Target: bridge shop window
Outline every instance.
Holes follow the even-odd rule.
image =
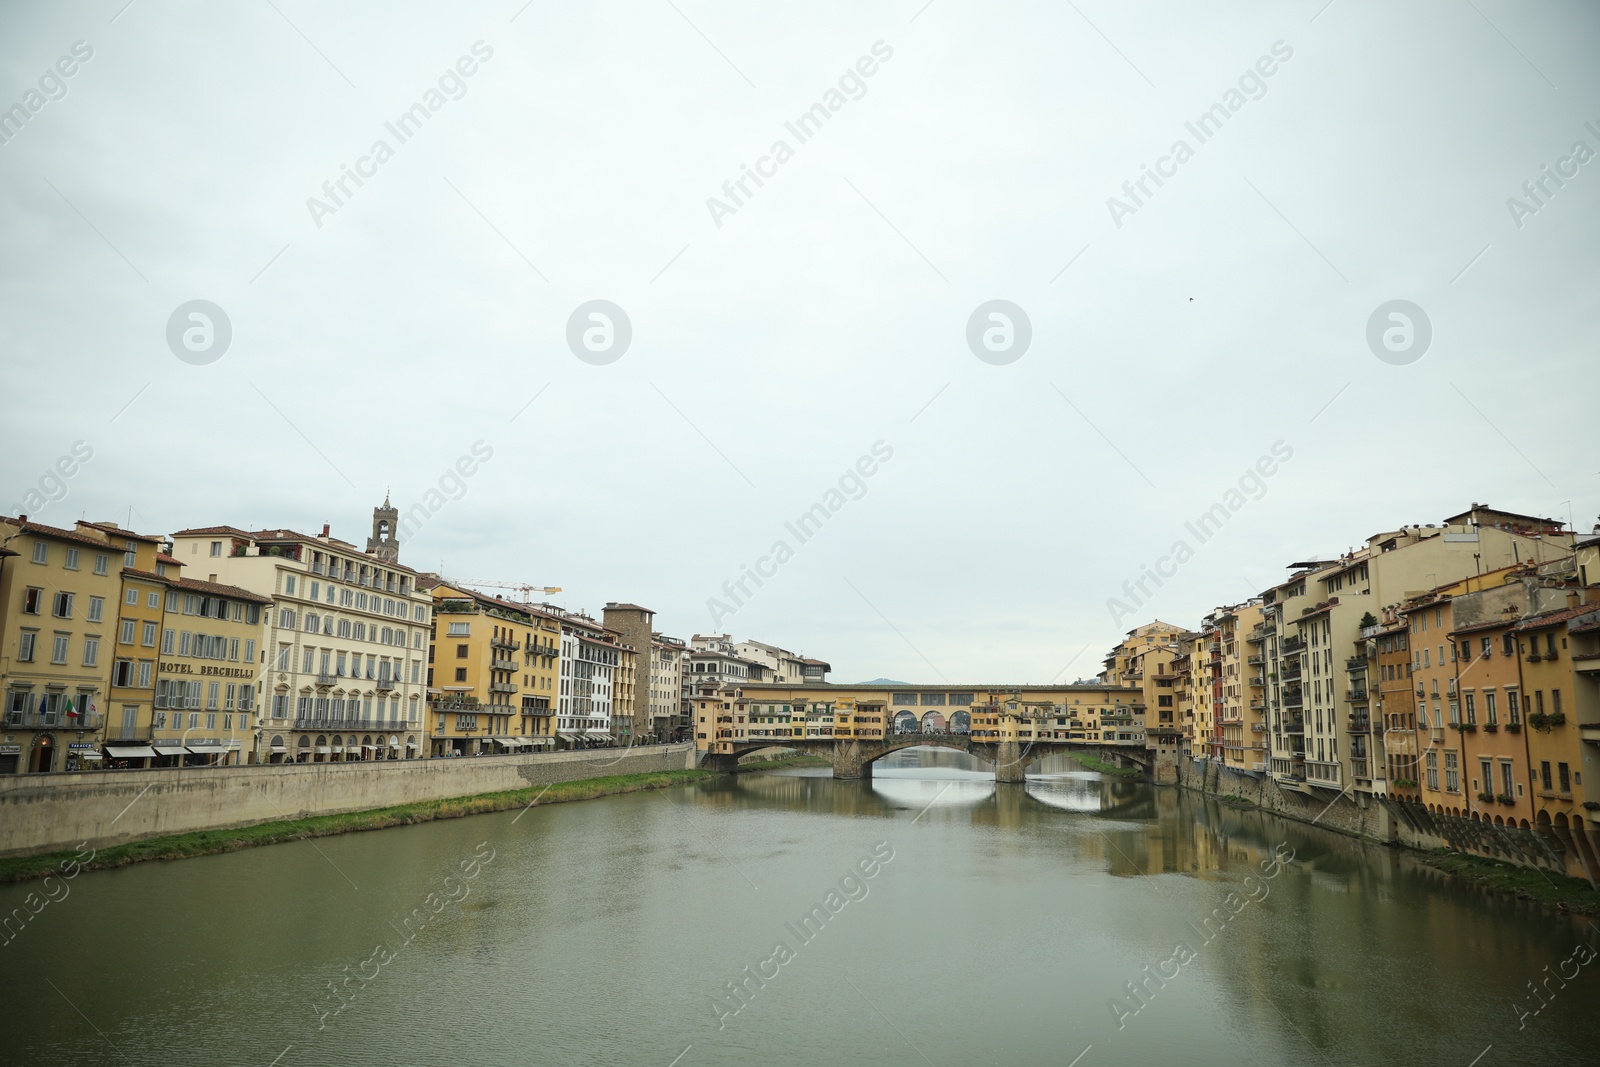
[[[974,693],[953,693],[948,694],[949,704],[953,706],[970,707],[974,702]]]
[[[921,693],[921,704],[924,706],[944,706],[946,703],[946,694],[942,693]]]
[[[896,693],[892,695],[892,702],[894,705],[901,706],[907,705],[914,706],[918,704],[918,695],[915,693]]]

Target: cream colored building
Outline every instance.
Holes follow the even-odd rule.
[[[426,660],[432,625],[432,598],[415,587],[416,571],[332,537],[326,526],[319,536],[282,529],[253,531],[220,526],[180,531],[173,536],[173,554],[195,579],[236,586],[272,599],[263,637],[265,664],[260,755],[267,762],[343,762],[378,759],[416,758],[423,754]]]
[[[652,637],[650,646],[649,716],[652,736],[656,742],[679,740],[688,732],[683,713],[683,670],[687,655],[687,646],[676,639],[657,634]]]

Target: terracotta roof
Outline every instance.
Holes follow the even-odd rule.
[[[1590,603],[1551,611],[1525,618],[1517,628],[1524,630],[1541,628],[1565,622],[1592,613],[1600,614],[1600,604]]]
[[[172,556],[165,553],[157,553],[157,560],[159,562],[181,566],[185,565],[181,561]]]
[[[213,595],[225,596],[235,599],[244,600],[270,606],[272,599],[239,587],[185,578],[181,578],[171,582],[175,587]]]
[[[158,544],[163,541],[163,537],[152,535],[140,534],[132,530],[120,527],[112,523],[99,523],[80,520],[78,525],[86,526],[103,531],[109,535],[144,541]]]
[[[173,536],[226,535],[249,539],[254,535],[248,532],[235,527],[223,525],[219,526],[186,529],[175,532]]]
[[[171,585],[177,583],[178,579],[172,576],[166,576],[133,568],[124,567],[121,571],[122,576],[133,577],[143,580]]]
[[[83,533],[42,524],[30,520],[24,524],[17,518],[0,516],[0,521],[21,527],[18,533],[23,533],[90,545],[102,550],[120,552],[122,548]]]
[[[633,603],[617,603],[613,602],[606,605],[607,609],[627,610],[644,612],[652,615],[656,613],[652,610]]]

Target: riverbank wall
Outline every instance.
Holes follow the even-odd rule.
[[[1208,760],[1179,759],[1176,784],[1183,788],[1223,798],[1235,798],[1269,812],[1376,842],[1425,851],[1442,848],[1573,876],[1600,887],[1600,835],[1585,827],[1548,826],[1528,829],[1429,811],[1421,805],[1363,793],[1339,793],[1331,789],[1305,793],[1281,788],[1271,776],[1239,772]]]
[[[698,764],[694,746],[688,743],[627,749],[350,763],[292,764],[0,776],[0,857],[89,846],[97,849],[166,835],[242,827],[273,821],[371,810],[421,801],[442,800],[606,776],[692,769]]]

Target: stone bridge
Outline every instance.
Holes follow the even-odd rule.
[[[1053,754],[1086,754],[1120,766],[1134,765],[1148,772],[1153,771],[1154,753],[1142,747],[1090,741],[1045,739],[1032,741],[992,740],[961,733],[896,733],[883,738],[829,738],[759,739],[733,743],[731,751],[702,754],[699,766],[728,773],[736,772],[739,759],[754,752],[782,748],[831,759],[834,778],[847,779],[871,778],[871,764],[893,752],[912,747],[936,747],[966,752],[993,764],[998,782],[1022,783],[1028,766],[1038,759]]]

